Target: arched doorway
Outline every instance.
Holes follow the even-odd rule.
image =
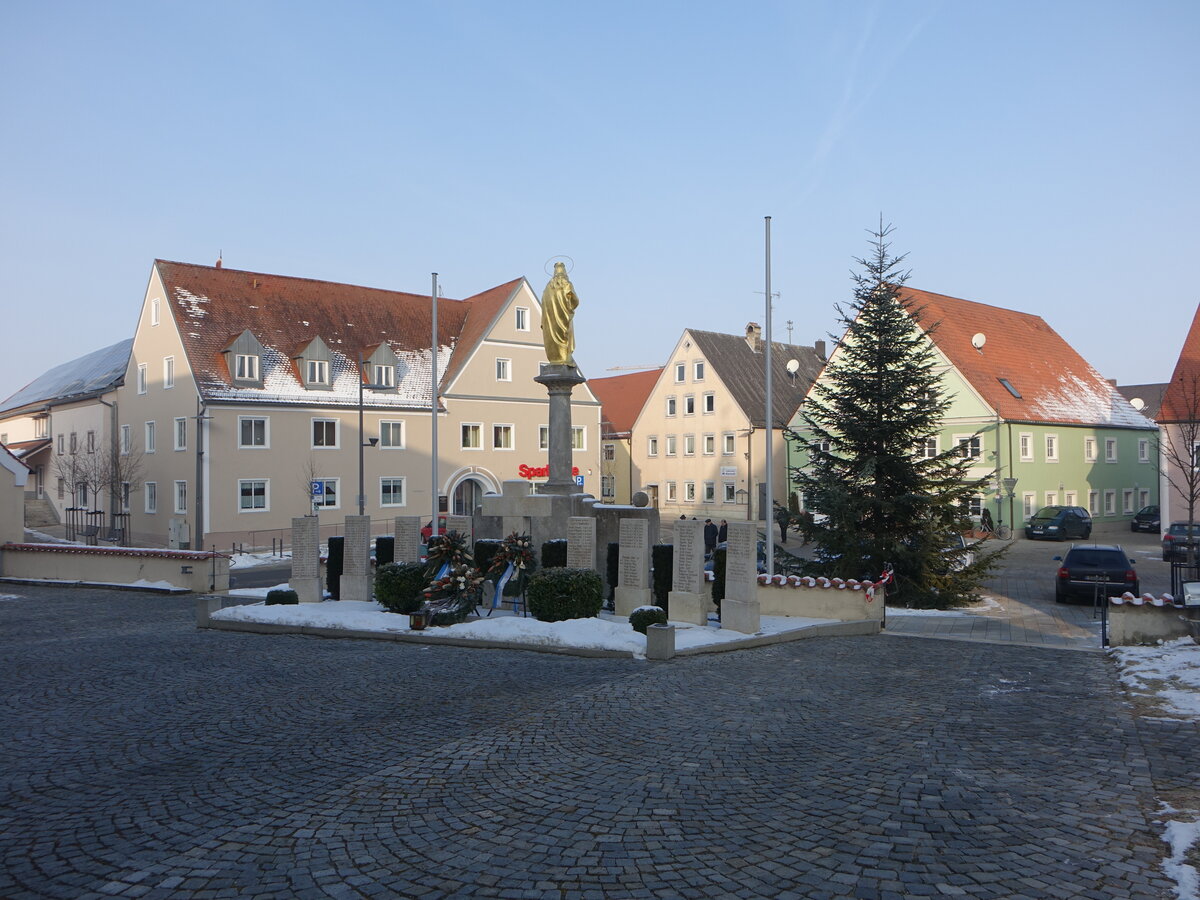
[[[477,478],[468,477],[462,481],[455,487],[452,497],[452,514],[460,516],[470,516],[481,503],[487,486]]]

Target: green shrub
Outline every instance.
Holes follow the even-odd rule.
[[[651,549],[652,579],[651,584],[654,600],[657,606],[665,611],[669,609],[668,604],[669,593],[672,587],[673,575],[673,545],[667,544],[656,544]]]
[[[541,568],[545,569],[567,567],[567,539],[555,539],[543,543]]]
[[[378,567],[375,578],[375,599],[389,611],[401,614],[411,614],[420,608],[424,599],[422,592],[427,584],[425,565],[418,563],[397,563],[393,562]]]
[[[265,605],[293,605],[299,603],[298,595],[296,591],[288,589],[272,589],[267,593]]]
[[[668,620],[666,611],[656,606],[642,606],[634,610],[629,617],[629,622],[635,631],[646,634],[649,626],[653,624],[667,624]]]
[[[589,569],[557,567],[541,570],[530,577],[526,593],[528,609],[538,620],[550,622],[578,618],[594,617],[600,610],[603,603],[603,585],[599,574]]]
[[[336,536],[328,539],[327,566],[327,588],[333,600],[340,600],[340,578],[343,571],[344,549],[344,537]]]

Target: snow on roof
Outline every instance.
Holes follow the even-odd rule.
[[[50,369],[0,404],[0,413],[35,403],[61,402],[111,390],[123,381],[132,346],[132,339],[127,339]]]

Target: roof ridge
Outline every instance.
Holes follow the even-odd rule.
[[[904,285],[900,288],[901,294],[905,291],[910,291],[936,298],[997,310],[1009,314],[1045,321],[1042,316],[1035,313],[1029,313],[988,303],[977,301]]]

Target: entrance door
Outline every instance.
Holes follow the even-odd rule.
[[[481,503],[485,488],[483,484],[475,479],[469,478],[459,483],[454,490],[453,497],[453,503],[454,515],[461,516],[470,516]]]

